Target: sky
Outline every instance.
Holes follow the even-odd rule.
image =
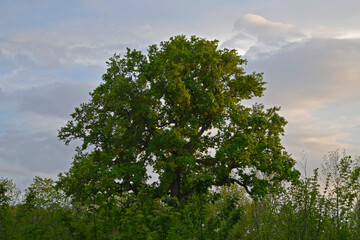
[[[75,144],[66,146],[57,139],[58,130],[68,121],[75,107],[89,100],[88,93],[98,86],[106,69],[106,61],[115,53],[123,53],[127,47],[145,52],[148,46],[168,39],[172,36],[183,34],[187,36],[195,35],[209,40],[218,39],[220,48],[236,49],[249,62],[245,69],[249,72],[263,72],[267,90],[264,97],[253,100],[268,106],[281,106],[281,115],[287,119],[283,144],[288,152],[300,163],[306,159],[309,170],[320,166],[324,155],[333,150],[345,151],[354,157],[360,154],[360,16],[358,12],[360,1],[350,0],[343,1],[329,0],[251,0],[105,0],[64,0],[60,1],[38,0],[0,0],[0,177],[13,179],[17,186],[23,189],[29,186],[35,176],[56,178],[60,172],[66,172],[71,165]]]

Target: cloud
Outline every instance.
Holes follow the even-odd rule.
[[[74,111],[74,107],[79,106],[82,102],[87,102],[90,97],[88,93],[96,87],[97,82],[67,82],[65,81],[46,84],[37,87],[27,88],[20,90],[9,92],[0,90],[0,111],[3,116],[1,119],[0,123],[4,130],[9,129],[22,129],[25,131],[46,131],[55,132],[66,123],[66,120],[70,118],[70,114]]]
[[[322,39],[310,39],[306,41],[291,43],[282,47],[265,58],[249,61],[247,71],[260,71],[265,73],[264,78],[268,82],[264,98],[260,100],[271,106],[276,105],[282,107],[282,113],[289,122],[286,128],[284,142],[287,150],[299,159],[302,151],[308,152],[309,166],[314,167],[319,167],[323,155],[332,150],[345,148],[350,154],[355,155],[360,153],[360,146],[356,145],[360,130],[360,126],[357,122],[360,118],[360,114],[354,109],[359,109],[360,95],[360,68],[360,39]]]
[[[290,43],[302,40],[306,38],[305,34],[295,28],[293,25],[269,20],[262,16],[254,14],[246,14],[236,20],[234,24],[234,29],[235,35],[223,43],[223,47],[235,48],[248,57],[246,58],[257,59],[259,54],[277,51],[282,47]]]
[[[41,86],[28,89],[21,91],[16,92],[10,97],[12,101],[16,102],[17,109],[21,112],[31,112],[36,113],[42,115],[52,115],[58,117],[67,117],[73,111],[74,107],[90,98],[88,94],[92,89],[94,89],[97,83],[91,82],[73,83],[75,82],[56,82],[58,83],[46,84]]]
[[[234,25],[235,29],[239,29],[242,30],[244,29],[253,33],[256,34],[257,37],[261,39],[276,38],[281,35],[286,34],[287,34],[294,31],[294,29],[293,25],[276,22],[268,20],[261,16],[253,14],[245,14],[245,15],[237,20]]]
[[[75,64],[93,65],[105,63],[104,62],[105,57],[109,57],[107,50],[99,46],[85,47],[75,43],[68,44],[60,39],[53,39],[53,37],[45,34],[44,35],[38,34],[31,34],[29,35],[16,35],[11,39],[0,42],[0,49],[3,56],[7,61],[12,63],[25,70],[40,70],[44,71],[59,70],[65,70]],[[82,47],[87,51],[80,52],[77,50]]]
[[[74,147],[67,147],[62,143],[57,140],[55,131],[41,131],[31,132],[22,130],[8,129],[0,134],[0,175],[5,176],[11,174],[10,178],[17,180],[22,179],[22,183],[30,183],[32,178],[37,175],[40,176],[50,176],[55,177],[60,171],[65,171],[69,168],[74,151]],[[25,184],[20,187],[25,187]]]
[[[88,92],[92,90],[97,84],[96,82],[72,82],[64,81],[45,84],[40,86],[13,91],[4,91],[0,88],[0,111],[2,115],[1,121],[0,142],[0,175],[14,179],[20,187],[24,189],[31,181],[34,176],[39,176],[56,178],[56,175],[60,172],[66,171],[70,166],[74,152],[74,145],[67,147],[61,142],[57,140],[57,129],[63,126],[69,118],[69,114],[73,112],[73,108],[89,98]]]
[[[337,32],[330,28],[325,26],[318,26],[313,30],[312,30],[311,34],[311,38],[320,38],[331,39],[335,39],[341,37],[341,35]]]
[[[268,58],[250,62],[251,68],[265,72],[266,79],[269,79],[268,89],[278,93],[268,97],[270,101],[277,102],[282,102],[294,107],[308,107],[317,109],[327,104],[342,100],[348,100],[354,98],[358,98],[360,91],[360,69],[357,67],[360,63],[360,40],[317,39],[313,39],[305,42],[294,43],[284,47]]]
[[[123,52],[127,47],[145,50],[149,44],[160,41],[163,34],[149,24],[142,24],[136,27],[116,24],[117,20],[104,22],[100,19],[92,19],[88,20],[78,19],[55,23],[51,28],[34,31],[30,31],[27,33],[16,33],[0,39],[0,63],[4,63],[26,71],[64,71],[75,66],[104,66],[106,61],[116,52]],[[0,67],[0,74],[9,69]]]

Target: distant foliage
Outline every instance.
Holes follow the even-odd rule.
[[[130,195],[117,199],[111,205],[105,204],[102,199],[98,204],[80,204],[67,198],[63,192],[56,188],[52,180],[36,177],[31,185],[25,192],[23,200],[19,201],[19,192],[11,180],[1,178],[0,185],[1,195],[0,218],[0,239],[215,239],[353,239],[359,239],[360,233],[360,203],[359,199],[360,185],[360,163],[358,159],[353,159],[345,154],[341,156],[338,152],[334,151],[325,156],[322,169],[315,169],[312,176],[305,176],[297,181],[270,189],[270,193],[260,200],[256,201],[250,198],[244,189],[236,185],[219,187],[208,192],[195,194],[186,202],[182,204],[174,197],[155,198],[151,190],[142,190],[137,197]],[[99,201],[98,197],[88,201]]]

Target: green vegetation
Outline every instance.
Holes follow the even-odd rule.
[[[22,195],[10,179],[0,179],[0,239],[358,239],[360,235],[360,203],[358,193],[360,189],[360,163],[346,155],[340,157],[338,152],[332,152],[325,158],[321,173],[316,169],[313,175],[301,177],[299,172],[294,169],[295,161],[285,152],[280,140],[286,121],[278,114],[278,107],[266,109],[260,103],[250,107],[244,106],[244,100],[261,97],[265,89],[262,74],[246,74],[242,66],[247,62],[239,57],[235,50],[218,49],[217,42],[193,37],[178,36],[158,45],[149,46],[147,55],[135,50],[128,50],[124,56],[115,55],[108,63],[107,73],[103,75],[103,82],[91,94],[91,99],[74,110],[71,121],[59,131],[59,138],[67,144],[76,139],[81,141],[69,171],[59,175],[58,181],[36,177],[30,187]]]
[[[320,172],[316,169],[311,177],[303,177],[291,183],[285,183],[270,189],[267,195],[256,201],[250,198],[244,188],[234,185],[214,188],[205,193],[195,193],[181,204],[177,198],[169,196],[156,198],[149,189],[140,190],[138,195],[130,194],[115,198],[100,197],[95,191],[92,198],[80,200],[69,197],[50,179],[36,177],[21,201],[19,193],[12,181],[5,179],[0,179],[0,239],[358,239],[360,235],[360,203],[359,199],[360,185],[359,177],[360,171],[360,161],[352,159],[348,155],[339,156],[338,152],[332,152],[325,158],[323,167]]]

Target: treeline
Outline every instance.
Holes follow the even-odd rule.
[[[117,197],[110,193],[101,191],[101,186],[94,186],[80,196],[68,197],[63,189],[64,183],[45,178],[35,177],[29,188],[23,194],[10,179],[0,179],[0,239],[360,239],[360,183],[359,179],[360,169],[359,159],[353,159],[345,154],[341,156],[335,151],[328,154],[325,158],[321,169],[317,169],[311,174],[305,174],[297,181],[276,186],[263,198],[256,200],[251,199],[243,189],[234,185],[221,187],[207,192],[198,192],[186,201],[180,203],[176,198],[167,197],[155,198],[150,190],[142,189],[136,197],[130,193],[121,197]]]

